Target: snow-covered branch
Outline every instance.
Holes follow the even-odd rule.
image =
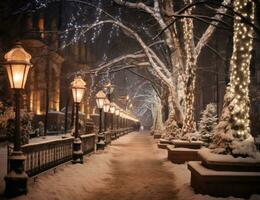
[[[197,58],[202,49],[210,38],[215,30],[217,25],[218,25],[220,20],[223,18],[223,15],[216,14],[214,17],[214,19],[218,19],[219,21],[215,21],[211,23],[213,24],[209,26],[202,36],[197,44],[195,50],[196,56]],[[217,9],[217,13],[226,13],[227,11],[227,9],[225,7],[221,7]],[[224,0],[223,3],[223,5],[229,5],[231,2],[231,0]]]
[[[144,58],[147,56],[144,54],[126,54],[128,55],[123,55],[111,60],[111,61],[108,62],[104,64],[102,64],[97,68],[95,68],[95,69],[90,72],[92,72],[96,73],[96,74],[103,70],[108,68],[120,62],[130,59],[137,59]]]
[[[113,1],[120,5],[129,7],[130,8],[140,9],[148,13],[153,14],[154,12],[153,8],[149,6],[148,6],[142,2],[133,3],[128,1],[122,0],[115,0]]]

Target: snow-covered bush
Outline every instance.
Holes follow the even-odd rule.
[[[236,100],[233,95],[229,92],[230,89],[228,85],[227,93],[224,98],[224,104],[220,121],[213,131],[213,137],[212,144],[209,146],[212,150],[212,152],[220,154],[230,154],[235,157],[240,156],[245,157],[249,156],[252,157],[256,157],[257,153],[257,150],[252,137],[250,134],[244,135],[238,135],[238,131],[243,128],[244,123],[238,124],[233,121],[237,114],[236,110],[238,102]]]
[[[168,120],[164,123],[165,127],[163,133],[161,137],[163,139],[170,140],[175,139],[179,139],[181,135],[181,129],[178,125],[176,121],[173,119],[175,119],[174,112],[172,111],[169,116]]]
[[[196,132],[184,134],[181,138],[181,140],[186,140],[191,142],[192,141],[196,141],[200,140],[200,135],[198,131],[196,131]]]
[[[1,101],[0,104],[0,129],[4,132],[11,141],[13,140],[14,131],[15,127],[15,115],[14,108],[7,103]],[[21,144],[25,144],[28,143],[29,139],[29,133],[32,132],[32,128],[31,123],[33,115],[24,110],[21,110],[21,118],[20,116],[21,124]]]
[[[1,135],[6,136],[7,134],[7,127],[8,123],[7,123],[9,119],[11,119],[15,117],[15,113],[13,112],[13,108],[6,102],[4,102],[0,101],[0,133]]]
[[[202,114],[201,119],[199,123],[199,131],[201,140],[205,143],[203,144],[208,147],[212,141],[213,135],[213,130],[217,124],[217,109],[216,104],[212,103],[211,103],[207,105],[205,109],[201,114]]]

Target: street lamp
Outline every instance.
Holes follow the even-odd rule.
[[[131,100],[130,99],[128,94],[125,98],[125,110],[128,110],[128,105]]]
[[[5,177],[6,186],[5,191],[6,196],[18,196],[16,195],[27,193],[27,183],[28,177],[24,169],[24,162],[26,158],[21,150],[21,145],[20,122],[20,91],[25,88],[25,86],[29,70],[33,64],[30,63],[31,55],[26,52],[21,45],[22,44],[17,43],[15,47],[5,54],[4,58],[7,61],[3,64],[6,69],[8,76],[9,82],[12,89],[14,89],[15,94],[15,120],[14,143],[14,150],[9,157],[8,161],[10,164],[10,171]]]
[[[105,115],[104,124],[104,131],[107,131],[107,113],[109,112],[110,106],[110,101],[107,99],[105,99],[104,103],[104,107],[103,107]]]
[[[97,148],[104,149],[105,145],[105,136],[106,135],[102,134],[102,111],[104,106],[105,98],[106,100],[106,95],[101,89],[96,95],[96,103],[99,110],[99,130],[98,137]]]
[[[114,89],[115,88],[113,84],[112,85],[110,81],[108,84],[104,86],[104,90],[107,95],[109,101],[111,101],[111,94],[113,93]]]
[[[123,128],[123,114],[124,114],[122,109],[120,109],[119,118],[120,116],[120,128]]]
[[[110,106],[111,120],[111,128],[112,132],[114,128],[114,116],[116,108],[116,105],[113,103],[111,103]]]
[[[102,110],[104,106],[104,102],[106,98],[106,94],[101,90],[96,94],[96,103],[100,113],[99,126],[99,133],[103,132],[102,131]]]
[[[78,128],[79,124],[79,107],[84,95],[86,87],[86,82],[83,80],[82,80],[81,76],[77,76],[71,83],[71,86],[74,103],[75,103],[76,111],[75,129],[73,147],[73,163],[79,163],[77,162],[83,163],[83,153],[81,145],[82,144],[81,140],[79,136],[79,132]]]
[[[119,121],[119,117],[120,109],[119,107],[116,107],[115,113],[116,117],[116,129],[117,129],[116,133],[116,137],[118,137]]]

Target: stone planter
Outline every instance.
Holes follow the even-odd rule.
[[[167,149],[167,145],[172,144],[172,142],[168,140],[164,139],[160,139],[157,145],[158,145],[158,148],[165,149]]]
[[[154,139],[160,139],[161,138],[161,134],[154,134]]]
[[[202,147],[203,143],[202,141],[194,141],[176,140],[172,140],[172,145],[167,146],[168,154],[168,160],[169,160],[174,163],[178,163],[179,164],[184,163],[187,161],[199,161],[200,159],[198,155],[198,150]]]
[[[167,146],[168,154],[168,160],[169,160],[174,163],[179,164],[185,163],[187,161],[199,161],[200,159],[198,155],[198,149],[185,148],[179,147],[177,148],[173,145],[169,145]]]
[[[200,149],[202,147],[203,143],[202,141],[195,141],[179,140],[172,140],[172,144],[177,148],[181,147],[182,148],[198,149]]]
[[[219,155],[212,153],[208,149],[204,149],[198,152],[201,162],[188,162],[188,168],[191,172],[191,185],[197,193],[206,194],[219,197],[233,196],[246,198],[255,193],[260,193],[260,159],[246,158],[235,158],[229,155]]]

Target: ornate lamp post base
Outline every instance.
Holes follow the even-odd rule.
[[[82,145],[81,147],[82,143],[82,142],[80,138],[75,138],[73,144],[73,158],[72,162],[73,164],[78,163],[84,164],[83,163],[83,156]]]
[[[24,162],[26,158],[23,153],[24,152],[18,151],[14,151],[8,159],[10,163],[10,172],[4,177],[6,185],[5,191],[5,195],[8,197],[14,197],[22,194],[26,194],[28,190],[27,188],[27,184],[28,176],[25,172],[24,169]]]

